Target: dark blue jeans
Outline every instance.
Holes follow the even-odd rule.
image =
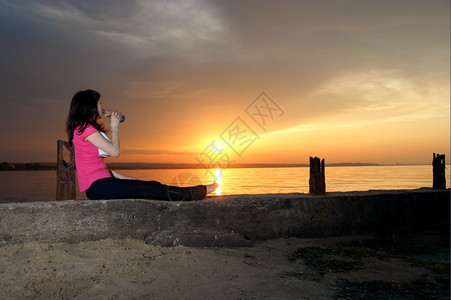
[[[186,201],[201,200],[206,197],[206,186],[202,185],[187,187],[180,187],[165,185],[155,181],[128,180],[113,178],[106,178],[95,181],[86,192],[86,196],[91,200],[106,199],[148,199],[172,201]]]

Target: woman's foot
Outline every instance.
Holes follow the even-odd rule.
[[[219,184],[215,182],[212,184],[206,185],[207,193],[207,195],[211,193],[216,190],[219,185],[217,185]]]

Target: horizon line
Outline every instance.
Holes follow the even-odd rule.
[[[112,162],[105,164],[109,167],[112,167],[116,169],[214,169],[219,168],[223,169],[244,168],[281,168],[288,167],[309,167],[310,163],[236,163],[225,166],[211,165],[202,165],[194,163],[162,163],[128,162]],[[58,163],[54,162],[0,162],[0,170],[23,170],[30,169],[28,170],[38,169],[42,167],[45,169],[56,169]],[[326,163],[325,166],[333,167],[374,166],[398,166],[421,165],[431,165],[433,164],[407,163],[398,164],[400,163],[383,164],[381,163],[341,162],[339,163]]]

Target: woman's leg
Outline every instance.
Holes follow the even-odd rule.
[[[92,200],[99,199],[128,199],[132,198],[137,199],[149,199],[173,201],[185,201],[202,200],[207,194],[207,186],[203,185],[188,187],[180,187],[164,185],[156,181],[128,180],[125,180],[113,178],[106,178],[95,181],[86,192],[87,197]],[[211,185],[208,185],[208,190],[212,190]]]

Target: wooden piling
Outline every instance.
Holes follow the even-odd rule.
[[[445,154],[441,155],[434,153],[433,154],[433,163],[432,161],[433,167],[433,189],[446,189],[445,165]]]
[[[75,169],[75,156],[74,152],[73,147],[70,143],[62,140],[57,140],[57,182],[56,201],[76,199],[76,192]],[[68,150],[70,154],[70,158],[68,162],[64,161],[64,147]]]
[[[309,189],[309,193],[318,195],[322,195],[326,193],[325,174],[324,159],[321,160],[317,157],[314,158],[310,157],[310,170]]]

